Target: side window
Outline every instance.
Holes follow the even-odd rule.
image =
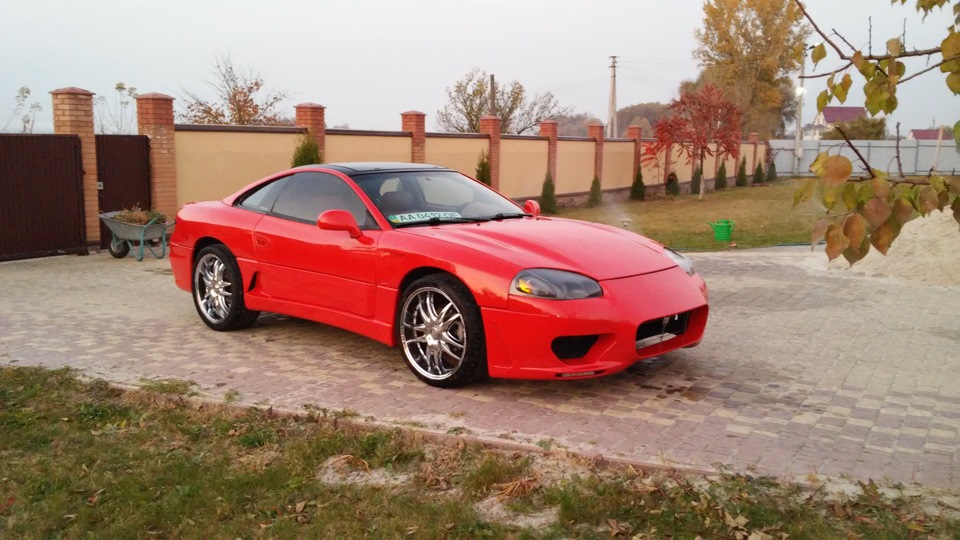
[[[426,204],[444,207],[459,207],[474,201],[474,193],[467,184],[447,181],[448,180],[441,175],[437,177],[424,176],[416,178],[424,198]]]
[[[330,209],[341,209],[351,212],[362,229],[376,228],[375,222],[369,214],[364,204],[350,186],[341,179],[332,175],[314,172],[304,172],[292,175],[277,198],[273,208],[273,214],[307,223],[315,223],[320,214]]]
[[[277,197],[290,177],[288,176],[259,187],[248,193],[243,195],[239,202],[239,206],[255,211],[266,213],[270,211]]]

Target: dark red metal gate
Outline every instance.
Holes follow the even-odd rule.
[[[19,259],[69,253],[86,253],[86,245],[83,201],[81,147],[79,138],[72,135],[0,135],[0,260]]]
[[[149,209],[151,205],[149,151],[149,137],[137,135],[96,135],[98,180],[101,187],[99,194],[99,205],[101,212],[106,212],[138,206],[143,209]],[[101,227],[101,246],[108,247],[111,239],[110,230],[105,227]]]

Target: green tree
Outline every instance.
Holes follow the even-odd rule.
[[[589,207],[595,207],[601,205],[603,201],[601,184],[599,178],[595,176],[591,184],[587,205]]]
[[[695,32],[698,44],[693,56],[699,61],[703,71],[695,85],[715,84],[723,89],[725,95],[744,112],[741,127],[743,133],[756,132],[765,140],[776,134],[782,134],[784,127],[792,118],[795,105],[792,76],[799,66],[807,31],[802,24],[802,12],[791,0],[707,0],[703,6],[704,15],[703,28]]]
[[[842,255],[851,265],[865,257],[872,247],[885,255],[907,222],[936,210],[952,209],[955,220],[960,224],[960,178],[932,174],[921,180],[905,177],[901,166],[894,174],[885,173],[886,164],[874,168],[853,143],[842,125],[837,132],[855,152],[862,173],[854,177],[854,162],[842,155],[820,154],[810,168],[817,175],[797,191],[794,197],[794,205],[814,199],[826,209],[826,215],[814,226],[811,241],[813,245],[826,238],[826,254],[831,261]],[[858,49],[836,29],[822,29],[800,0],[793,0],[823,42],[811,50],[815,73],[808,77],[826,77],[826,87],[817,97],[818,110],[822,111],[831,101],[846,102],[853,86],[855,77],[863,92],[863,104],[871,116],[893,113],[899,106],[897,91],[901,85],[939,71],[952,94],[960,94],[960,2],[948,0],[890,0],[893,5],[915,5],[918,14],[925,19],[935,10],[952,7],[953,23],[944,29],[935,28],[920,38],[927,43],[912,43],[908,50],[901,35],[886,40],[885,49],[874,54],[871,42]],[[818,64],[826,59],[834,64],[824,72],[816,73]],[[960,120],[954,126],[954,137],[960,143]]]
[[[726,160],[723,160],[720,165],[715,179],[714,185],[714,189],[718,191],[726,189],[728,186],[727,174],[726,165]]]
[[[773,183],[778,180],[778,176],[776,168],[776,164],[775,161],[771,161],[768,167],[767,172],[767,180],[766,178],[767,183]]]
[[[832,128],[823,133],[822,139],[827,140],[844,140],[844,136],[839,132],[843,131],[850,140],[885,140],[887,135],[886,124],[886,118],[869,118],[863,117],[847,122],[839,122]]]
[[[742,187],[747,186],[748,181],[746,169],[746,162],[745,157],[743,157],[738,168],[736,178],[735,185],[738,187]]]
[[[544,182],[543,181],[541,195],[539,201],[542,213],[547,214],[557,214],[559,211],[558,204],[555,195],[555,186],[553,178],[548,170]]]
[[[759,160],[757,164],[752,178],[751,183],[755,185],[764,183],[766,179],[766,176],[763,169],[762,163]]]
[[[541,121],[570,113],[572,108],[560,106],[558,101],[549,91],[529,97],[523,85],[516,81],[505,85],[497,84],[494,94],[495,108],[494,115],[501,119],[501,133],[522,134],[536,129]],[[489,90],[490,78],[486,71],[474,68],[461,79],[446,89],[448,103],[437,114],[437,123],[442,130],[450,132],[469,133],[476,133],[480,131],[480,118],[489,114]]]
[[[675,172],[670,172],[667,178],[665,189],[667,194],[671,196],[681,196],[681,189],[678,177]]]
[[[305,133],[300,137],[292,159],[292,167],[314,164],[319,164],[323,162],[318,143],[311,133]]]
[[[491,186],[491,175],[490,164],[486,150],[482,150],[478,159],[475,171],[476,179],[488,186]]]
[[[690,186],[690,190],[691,194],[699,193],[701,189],[702,175],[702,168],[698,166],[694,171],[692,177]]]
[[[633,183],[632,182],[630,193],[630,199],[642,201],[645,200],[646,187],[643,181],[643,175],[642,166],[638,166]]]
[[[213,73],[216,80],[207,84],[213,88],[215,97],[211,99],[202,98],[198,93],[184,91],[185,110],[178,115],[185,122],[199,124],[265,125],[288,125],[292,123],[282,115],[278,108],[287,97],[287,93],[282,90],[265,90],[264,81],[260,74],[249,69],[244,70],[234,66],[230,56],[215,57]]]

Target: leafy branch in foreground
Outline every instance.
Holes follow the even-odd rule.
[[[811,240],[813,246],[825,238],[827,256],[832,260],[842,255],[851,265],[864,258],[872,246],[882,253],[886,253],[907,222],[936,210],[952,209],[955,220],[960,224],[960,178],[937,175],[933,170],[923,179],[905,178],[900,164],[896,175],[873,168],[840,125],[834,128],[852,150],[862,165],[864,173],[860,178],[854,178],[852,161],[844,156],[821,153],[810,167],[817,177],[810,180],[794,194],[794,205],[812,199],[827,212],[814,227]],[[811,56],[815,65],[827,58],[830,51],[840,59],[840,67],[808,78],[827,77],[826,88],[818,95],[817,103],[820,113],[833,99],[845,104],[854,81],[851,74],[854,69],[863,77],[864,106],[870,115],[891,114],[899,105],[897,91],[900,85],[938,68],[946,75],[946,85],[955,94],[960,94],[960,4],[952,0],[914,0],[918,11],[926,17],[935,9],[952,5],[954,19],[938,46],[907,50],[902,36],[889,39],[886,43],[886,53],[877,55],[858,49],[834,29],[829,35],[819,26],[800,0],[793,0],[823,42],[812,49]],[[928,65],[907,75],[907,62],[912,59],[926,59]],[[960,145],[960,120],[954,126],[954,136]],[[909,0],[891,0],[891,4],[905,5]],[[901,163],[898,143],[897,164]],[[838,40],[847,48],[840,47]]]

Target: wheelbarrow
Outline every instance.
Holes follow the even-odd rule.
[[[143,261],[146,248],[156,258],[160,259],[166,255],[169,234],[174,226],[175,222],[162,222],[155,218],[143,225],[129,223],[113,219],[120,211],[115,211],[98,214],[103,224],[109,228],[112,234],[111,241],[107,251],[115,258],[123,258],[132,250],[137,261]]]
[[[714,232],[714,237],[716,241],[730,242],[731,240],[735,225],[734,221],[730,220],[719,220],[714,223],[707,221],[707,224],[710,225]]]

